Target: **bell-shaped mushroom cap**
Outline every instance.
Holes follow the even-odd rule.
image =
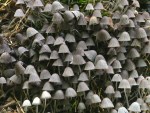
[[[75,37],[75,36],[69,33],[67,33],[65,37],[65,41],[71,43],[72,43],[76,42]]]
[[[94,70],[95,68],[94,64],[92,63],[94,62],[89,61],[87,62],[86,63],[84,70]]]
[[[120,25],[128,25],[129,23],[129,17],[126,15],[122,15],[122,17],[120,19]]]
[[[106,71],[107,74],[114,74],[114,71],[112,66],[108,66],[108,69]]]
[[[50,45],[50,44],[54,44],[55,40],[53,36],[48,36],[46,39],[45,44]]]
[[[120,47],[120,45],[117,39],[115,38],[111,38],[110,43],[109,41],[108,47]]]
[[[52,13],[53,13],[58,11],[64,9],[63,5],[58,1],[54,1],[52,4],[52,11],[51,9]]]
[[[136,34],[137,38],[147,38],[147,34],[145,30],[144,29],[140,27],[141,28],[139,28],[136,30]]]
[[[77,91],[78,92],[84,92],[89,90],[89,88],[85,82],[81,82],[78,84]]]
[[[60,84],[62,84],[62,82],[60,76],[56,73],[52,74],[52,75],[49,80],[49,82]]]
[[[131,89],[131,87],[128,81],[129,80],[123,79],[124,80],[120,81],[119,88],[122,89]]]
[[[106,41],[112,38],[111,37],[110,34],[105,30],[103,29],[99,31],[96,36],[96,40],[99,41]]]
[[[139,74],[138,74],[137,70],[132,70],[130,74],[130,77],[134,78],[138,78]]]
[[[130,38],[130,34],[129,36],[128,32],[125,31],[121,33],[119,37],[118,41],[123,42],[132,40]]]
[[[60,45],[58,53],[70,53],[68,46],[65,44],[61,44],[61,47]]]
[[[49,71],[45,69],[41,71],[40,76],[41,81],[42,80],[46,79],[50,79],[51,75]]]
[[[6,79],[4,77],[0,77],[0,84],[6,84]]]
[[[112,64],[113,69],[118,69],[122,68],[122,66],[119,60],[114,60]]]
[[[93,94],[91,97],[91,103],[94,104],[102,102],[101,101],[100,97],[96,94]]]
[[[144,11],[142,15],[143,16],[145,20],[149,20],[150,18],[150,14],[146,11]]]
[[[135,18],[134,12],[130,9],[128,9],[126,13],[129,18]]]
[[[78,11],[70,11],[73,13],[77,20],[80,18],[80,12]]]
[[[79,11],[80,10],[78,4],[74,4],[73,7],[73,11]]]
[[[16,61],[9,53],[5,52],[1,54],[0,59],[0,63],[2,63],[6,64],[11,63],[15,61]]]
[[[113,26],[113,22],[111,18],[107,16],[103,16],[105,17],[102,17],[100,24],[102,27],[105,26],[111,26],[112,27]]]
[[[131,28],[135,28],[135,26],[134,22],[130,19],[129,18],[129,23],[128,27]],[[133,37],[131,36],[130,36],[131,38]],[[130,34],[130,33],[129,32],[129,34]]]
[[[66,10],[64,13],[64,19],[68,22],[74,19],[75,18],[74,14],[70,11]]]
[[[122,70],[120,74],[121,74],[123,80],[124,79],[128,79],[129,78],[129,74],[127,70]]]
[[[112,18],[113,19],[119,20],[121,16],[121,12],[117,10],[117,11],[114,12]]]
[[[20,61],[18,61],[15,65],[15,71],[16,75],[24,75],[25,68],[23,67],[23,63]]]
[[[76,91],[72,88],[70,87],[68,88],[67,88],[65,93],[65,97],[70,98],[78,96],[77,95]]]
[[[144,100],[142,98],[137,98],[136,102],[138,102],[141,106],[144,102]]]
[[[17,18],[24,17],[25,15],[22,10],[23,9],[17,9],[14,15],[14,17],[19,17]]]
[[[150,87],[150,85],[147,79],[143,79],[140,81],[139,88],[143,89],[147,88],[148,90]]]
[[[131,77],[128,79],[130,86],[134,86],[137,85],[137,84],[134,78]]]
[[[144,22],[143,23],[145,22],[144,18],[141,14],[137,14],[135,18],[135,22],[136,21],[140,23]]]
[[[140,57],[140,55],[138,51],[136,50],[138,49],[133,48],[131,49],[130,50],[127,55],[128,58],[136,58]]]
[[[54,51],[51,52],[50,59],[58,59],[59,57],[58,52],[54,50]]]
[[[85,9],[86,10],[90,11],[88,10],[94,10],[94,8],[92,4],[90,3],[88,3]]]
[[[42,2],[40,1],[42,0],[35,0],[33,4],[33,7],[43,7],[44,6]]]
[[[33,65],[28,65],[25,70],[24,73],[25,74],[30,74],[35,73],[36,70],[35,69]]]
[[[50,99],[51,98],[51,94],[47,91],[43,91],[41,95],[41,99]]]
[[[112,108],[114,108],[114,106],[110,99],[106,97],[106,98],[103,99],[101,103],[101,107],[105,109]]]
[[[82,82],[86,81],[89,81],[87,74],[84,72],[82,72],[79,76],[78,81],[84,81]]]
[[[60,25],[64,20],[60,13],[54,13],[53,15],[52,22],[57,25]]]
[[[26,31],[26,35],[28,38],[33,36],[37,34],[38,32],[38,31],[31,27],[29,27]]]
[[[102,15],[100,10],[94,10],[93,15],[94,16],[98,18],[102,18]]]
[[[114,94],[115,93],[114,88],[112,85],[111,85],[107,86],[107,88],[105,89],[105,93],[108,94]]]
[[[48,82],[46,82],[43,86],[42,90],[47,91],[53,91],[54,89],[54,87]]]
[[[65,98],[65,96],[62,90],[58,90],[54,93],[53,98],[53,99],[57,100],[61,100]]]
[[[87,25],[87,20],[85,18],[84,14],[80,13],[80,16],[78,20],[78,25],[83,25],[81,26],[86,25]]]
[[[44,44],[41,48],[39,52],[39,54],[47,53],[51,53],[51,50],[47,44]]]
[[[64,77],[69,77],[74,76],[74,73],[71,67],[66,67],[62,75]]]
[[[122,61],[126,60],[126,55],[125,57],[124,53],[120,52],[117,54],[117,60]]]
[[[119,52],[126,53],[127,51],[125,47],[121,46],[122,47],[117,48],[117,52]]]
[[[127,59],[125,63],[125,67],[124,68],[128,71],[136,70],[134,69],[136,68],[134,63],[133,63],[131,59]]]
[[[97,56],[97,52],[94,50],[87,50],[89,51],[85,51],[84,53],[87,58],[92,61],[94,61],[95,57]]]
[[[118,109],[118,113],[129,113],[127,109],[125,107],[121,107]]]
[[[145,59],[138,59],[136,66],[137,67],[146,67],[147,65],[145,61],[143,60]]]
[[[51,12],[52,8],[52,4],[48,3],[47,3],[44,8],[43,12]]]
[[[71,64],[76,65],[82,65],[86,63],[84,59],[81,55],[73,55],[73,60]]]
[[[29,81],[25,81],[23,84],[22,90],[23,89],[30,89]]]
[[[22,105],[23,107],[27,107],[31,106],[31,104],[30,100],[24,100]]]
[[[39,57],[39,61],[48,61],[49,60],[49,56],[46,54],[40,54]]]
[[[71,53],[67,54],[67,55],[64,61],[65,62],[72,62],[73,61],[73,57],[72,53]]]
[[[104,60],[100,60],[96,63],[95,68],[96,69],[108,69],[108,66],[106,61]]]
[[[78,110],[81,111],[85,109],[86,109],[86,107],[84,103],[83,102],[79,102],[78,106]]]
[[[115,91],[114,97],[117,98],[121,98],[122,96],[121,97],[121,92],[119,91]]]
[[[37,72],[30,74],[29,79],[29,83],[40,82],[41,82],[41,81],[37,73]]]
[[[142,75],[140,75],[137,80],[137,84],[139,85],[142,80],[145,79]]]
[[[142,53],[146,54],[147,52],[149,55],[150,51],[150,40],[146,45],[145,43],[144,49],[143,47]]]
[[[75,48],[80,49],[86,50],[87,48],[86,43],[84,41],[80,41],[77,45],[78,46]]]
[[[110,48],[107,53],[107,55],[109,55],[113,56],[117,55],[116,48]]]
[[[150,95],[146,96],[145,102],[148,103],[150,103]]]
[[[133,4],[134,7],[138,7],[139,9],[140,5],[138,0],[133,0],[132,6]]]
[[[95,5],[94,9],[99,10],[100,10],[104,9],[103,4],[100,2],[99,2]]]
[[[145,111],[149,110],[149,106],[145,103],[144,102],[141,106],[141,110],[144,111]]]
[[[129,106],[129,110],[133,112],[141,112],[140,106],[138,102],[134,102]]]
[[[36,106],[41,104],[41,101],[39,97],[35,97],[33,100],[32,105],[36,105]]]
[[[24,0],[17,0],[16,3],[16,5],[23,4],[25,4]]]
[[[99,23],[97,17],[95,16],[93,16],[90,18],[89,25],[97,25]]]
[[[136,47],[142,48],[141,47],[141,42],[139,40],[135,39],[132,41],[132,42],[131,46]]]
[[[18,52],[20,56],[26,52],[30,51],[24,47],[23,48],[22,46],[18,48]]]
[[[60,37],[57,37],[54,43],[54,46],[64,44],[64,42],[65,42],[63,37],[59,36]]]
[[[60,58],[56,60],[52,65],[53,66],[59,66],[57,67],[63,66],[63,63],[61,59]]]

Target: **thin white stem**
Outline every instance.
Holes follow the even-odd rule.
[[[36,113],[38,113],[38,104],[36,107]]]
[[[125,96],[127,104],[127,107],[129,107],[129,103],[127,93],[125,88],[124,90]]]
[[[46,105],[46,98],[44,101],[44,106],[43,113],[45,113]]]

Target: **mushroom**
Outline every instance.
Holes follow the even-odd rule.
[[[44,106],[43,113],[45,113],[46,106],[47,104],[46,105],[46,100],[51,98],[51,94],[47,91],[43,91],[41,97],[41,99],[44,99]]]
[[[24,108],[25,113],[27,113],[28,109],[29,106],[30,108],[31,104],[30,100],[24,100],[23,104],[22,105]]]
[[[38,107],[41,103],[41,101],[39,97],[35,97],[33,100],[32,105],[35,105],[36,107],[36,113],[38,113]]]

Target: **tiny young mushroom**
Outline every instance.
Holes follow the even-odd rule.
[[[36,113],[40,112],[38,111],[38,107],[41,103],[41,101],[39,97],[35,97],[33,100],[32,105],[35,105],[36,107]]]
[[[31,104],[30,100],[24,100],[23,104],[22,105],[24,108],[25,113],[27,113],[28,109],[29,106],[30,108]]]
[[[46,105],[46,100],[51,98],[51,94],[47,91],[43,91],[41,97],[41,99],[44,99],[44,106],[43,113],[45,113],[46,106],[47,104]]]

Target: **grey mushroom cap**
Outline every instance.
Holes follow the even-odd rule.
[[[14,15],[14,17],[24,17],[25,15],[22,10],[23,9],[17,9]]]
[[[76,91],[74,89],[70,87],[66,89],[65,96],[68,98],[76,97],[77,95]]]
[[[106,98],[103,99],[101,105],[102,108],[106,109],[110,108],[114,108],[114,106],[110,99],[106,97]]]
[[[62,90],[57,90],[54,94],[52,98],[56,100],[60,100],[65,99],[65,96]]]
[[[78,84],[77,91],[78,92],[84,92],[89,90],[89,88],[85,82],[81,82]]]
[[[140,103],[134,102],[129,106],[129,110],[133,112],[141,112],[141,109],[139,104]]]
[[[38,32],[38,31],[31,27],[30,27],[26,30],[26,34],[28,38],[33,36],[37,34]]]

